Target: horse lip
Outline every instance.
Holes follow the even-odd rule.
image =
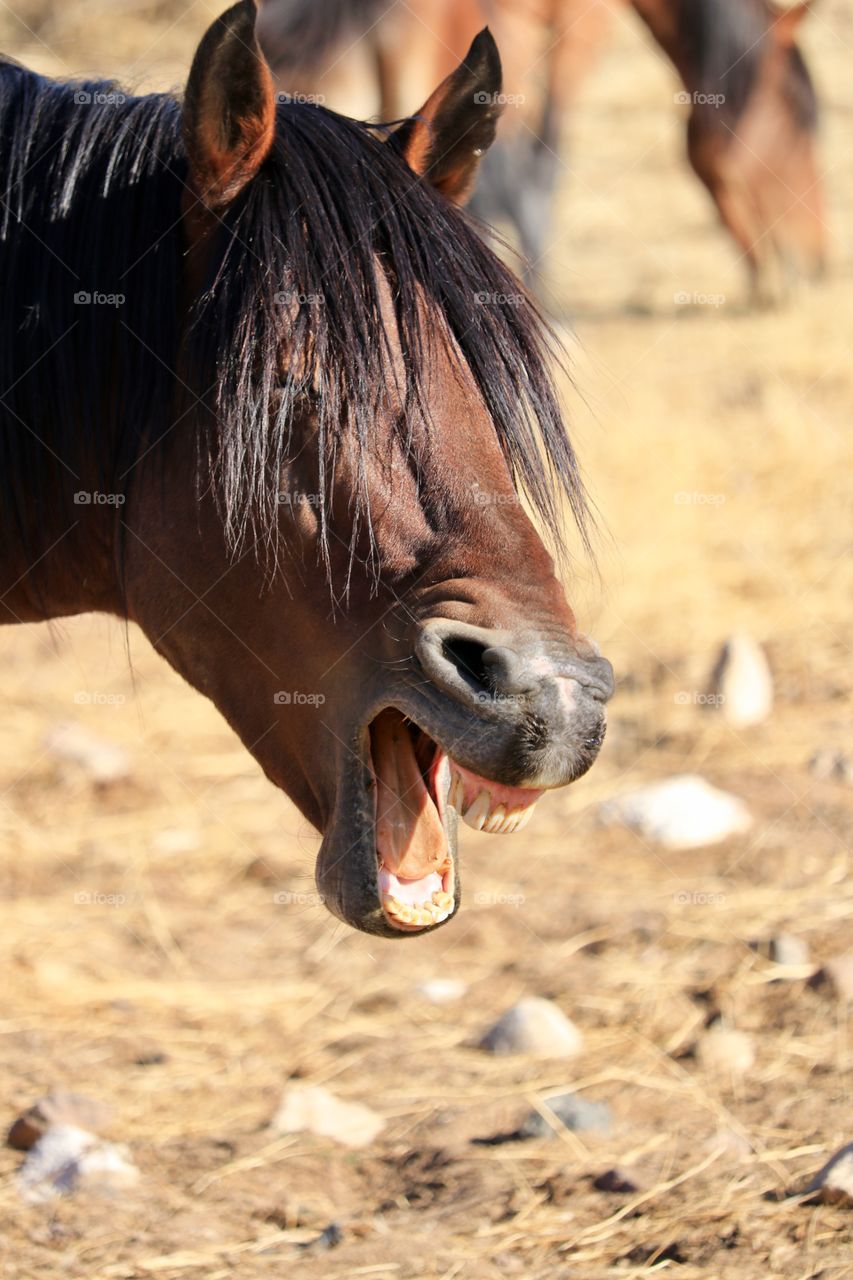
[[[351,927],[371,935],[394,939],[421,936],[447,924],[460,909],[460,892],[455,811],[451,809],[446,827],[453,880],[453,905],[445,920],[417,928],[396,927],[386,915],[381,902],[375,826],[375,781],[370,752],[370,726],[382,711],[390,708],[399,709],[397,701],[385,700],[376,705],[361,723],[352,746],[347,749],[345,765],[332,814],[326,825],[317,860],[315,876],[318,888],[328,910]],[[406,715],[420,728],[416,718]]]

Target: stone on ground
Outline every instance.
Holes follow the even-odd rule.
[[[805,1189],[805,1193],[822,1202],[842,1205],[846,1207],[853,1207],[853,1143],[848,1143],[837,1151],[817,1173]]]
[[[508,1009],[480,1040],[480,1048],[495,1054],[526,1053],[545,1058],[561,1058],[575,1055],[582,1049],[583,1039],[580,1031],[554,1003],[540,997],[527,997]]]
[[[518,1136],[522,1138],[553,1138],[562,1127],[576,1133],[591,1131],[605,1133],[610,1131],[612,1119],[608,1103],[589,1100],[579,1094],[567,1093],[542,1100],[542,1113],[536,1109],[530,1113],[518,1131]]]
[[[19,1150],[30,1150],[51,1126],[62,1125],[71,1126],[97,1134],[102,1134],[109,1129],[113,1121],[113,1111],[106,1103],[83,1094],[64,1090],[56,1090],[38,1101],[19,1116],[12,1125],[7,1136],[8,1145]]]
[[[82,1190],[114,1194],[134,1185],[139,1180],[139,1172],[125,1148],[104,1141],[94,1134],[69,1124],[57,1124],[51,1126],[36,1142],[29,1152],[17,1176],[18,1189],[22,1198],[30,1203],[41,1203],[63,1195],[70,1195]]]
[[[711,674],[710,686],[715,705],[726,721],[734,727],[746,728],[764,722],[772,712],[774,698],[773,681],[766,655],[762,647],[746,634],[740,633],[731,636],[723,645]]]
[[[353,1148],[368,1146],[384,1127],[384,1119],[365,1105],[341,1099],[322,1086],[294,1081],[286,1086],[278,1109],[271,1122],[273,1128],[283,1133],[311,1132],[319,1136],[329,1137]]]
[[[755,1052],[752,1039],[747,1033],[734,1029],[718,1026],[710,1029],[699,1042],[698,1049],[699,1061],[706,1071],[714,1075],[735,1077],[745,1075],[755,1064]]]
[[[643,786],[617,796],[599,805],[599,817],[608,825],[620,823],[634,830],[644,838],[672,849],[692,849],[715,843],[732,836],[745,833],[752,826],[752,819],[746,806],[740,799],[711,785],[697,775],[678,775],[663,781]]]

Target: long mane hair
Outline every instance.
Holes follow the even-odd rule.
[[[198,299],[182,299],[184,241],[179,210],[186,173],[179,101],[171,95],[128,96],[112,83],[57,83],[7,62],[0,65],[0,272],[0,475],[5,519],[24,535],[39,527],[33,503],[56,513],[84,476],[96,475],[105,489],[126,492],[140,458],[156,459],[159,445],[172,431],[200,431],[200,484],[213,486],[232,548],[252,540],[275,543],[279,470],[301,443],[294,435],[306,401],[312,404],[319,445],[317,487],[322,547],[329,557],[329,488],[337,454],[346,447],[362,462],[373,445],[376,407],[403,355],[404,381],[399,429],[410,451],[412,413],[430,414],[430,348],[440,330],[467,369],[489,413],[518,489],[526,494],[559,548],[562,544],[564,498],[583,532],[586,510],[581,482],[552,381],[553,337],[536,306],[466,217],[412,173],[388,135],[310,104],[280,102],[275,146],[260,173],[223,219],[212,272]],[[353,538],[370,520],[364,467],[353,498]],[[396,352],[384,324],[389,293],[396,311]]]

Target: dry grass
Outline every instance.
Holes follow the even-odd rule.
[[[310,893],[315,834],[262,777],[211,708],[180,683],[132,632],[133,676],[120,629],[94,619],[1,635],[0,867],[8,904],[0,945],[5,973],[0,1074],[6,1119],[56,1083],[114,1102],[117,1137],[129,1143],[144,1175],[139,1192],[112,1203],[76,1198],[48,1211],[20,1206],[11,1178],[21,1157],[0,1151],[3,1276],[16,1277],[313,1277],[601,1279],[668,1271],[686,1280],[839,1280],[850,1273],[850,1212],[764,1198],[802,1180],[850,1135],[848,1011],[796,974],[785,978],[747,944],[789,927],[807,939],[817,962],[852,945],[851,790],[809,774],[807,760],[823,744],[851,750],[849,640],[853,595],[849,549],[851,255],[842,238],[853,216],[853,175],[848,143],[853,5],[827,0],[812,18],[807,42],[828,107],[824,145],[836,242],[833,280],[780,314],[746,315],[737,305],[742,285],[729,249],[681,164],[669,74],[624,25],[592,80],[577,125],[560,240],[549,264],[555,290],[578,310],[575,415],[580,450],[609,535],[601,550],[601,581],[581,570],[570,594],[622,677],[603,760],[580,786],[550,799],[524,837],[464,837],[467,907],[452,927],[416,944],[391,948],[341,929],[314,904],[276,904],[276,892]],[[117,71],[156,85],[177,82],[210,4],[114,4],[16,2],[32,33],[2,10],[0,32],[6,49],[44,69]],[[665,855],[624,832],[596,827],[593,804],[625,783],[694,768],[749,801],[758,821],[751,837],[704,851]],[[769,725],[739,734],[675,694],[700,690],[717,643],[740,626],[767,644],[777,681],[778,705]],[[283,1083],[293,1072],[375,1105],[388,1119],[376,1149],[356,1155],[309,1138],[279,1138],[266,1127]],[[476,1033],[516,996],[552,995],[585,1031],[586,1051],[567,1066],[488,1058],[469,1046]],[[611,1103],[614,1132],[490,1148],[469,1141],[505,1129],[547,1093],[571,1087]],[[43,750],[48,728],[70,718],[127,747],[136,761],[131,781],[102,791]],[[711,1079],[693,1052],[714,1010],[755,1038],[756,1065],[745,1080]],[[413,993],[418,981],[435,974],[464,977],[471,991],[459,1004],[434,1007]],[[590,1179],[612,1165],[632,1168],[637,1195],[599,1193]],[[673,304],[676,292],[726,294],[725,305],[686,310]],[[336,1219],[344,1239],[334,1251],[299,1248]],[[75,692],[124,694],[119,706],[76,705]],[[115,905],[79,902],[80,893],[118,895]],[[678,493],[721,496],[716,502],[675,502]]]

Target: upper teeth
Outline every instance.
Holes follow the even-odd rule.
[[[449,795],[449,802],[461,815],[465,823],[477,830],[482,830],[492,833],[510,833],[522,829],[529,821],[535,807],[536,801],[529,805],[508,809],[505,804],[498,802],[493,803],[491,790],[484,788],[469,805],[465,807],[465,788],[462,777],[454,770]]]

